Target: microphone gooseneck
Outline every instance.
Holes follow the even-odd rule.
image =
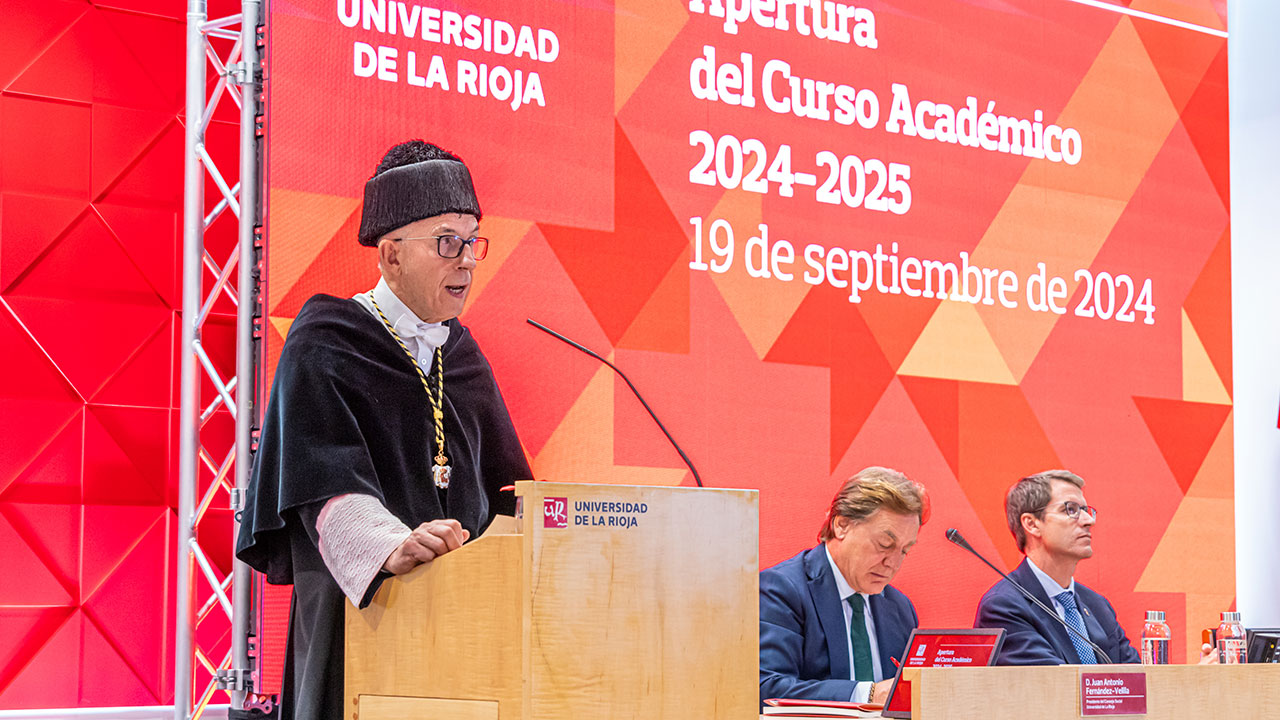
[[[530,318],[526,318],[528,323],[596,359],[610,368],[622,378],[645,409],[689,468],[698,487],[704,487],[697,471],[690,460],[647,403],[634,385],[624,373],[612,363],[597,353],[540,323]]]
[[[1108,664],[1113,664],[1112,658],[1086,635],[1075,629],[1062,618],[1051,608],[1037,598],[1033,594],[994,565],[972,547],[957,529],[951,528],[945,532],[947,540],[971,553],[1007,581],[1023,595],[1057,621],[1069,632],[1083,640]]]

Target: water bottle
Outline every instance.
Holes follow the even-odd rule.
[[[1171,635],[1171,631],[1165,620],[1165,613],[1161,611],[1146,611],[1146,618],[1141,637],[1141,656],[1142,664],[1149,665],[1169,665],[1169,647]]]
[[[1223,612],[1221,623],[1217,632],[1217,646],[1219,657],[1219,662],[1223,664],[1244,664],[1247,660],[1247,646],[1245,630],[1241,622],[1241,614],[1237,612]]]

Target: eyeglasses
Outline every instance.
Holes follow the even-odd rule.
[[[1082,505],[1069,501],[1063,504],[1059,510],[1069,518],[1073,520],[1078,520],[1082,511],[1088,514],[1090,518],[1096,520],[1098,513],[1097,508],[1089,505]],[[1038,514],[1047,510],[1047,506],[1036,513]]]
[[[435,239],[437,243],[437,252],[442,259],[454,259],[460,257],[466,245],[471,245],[475,260],[482,260],[486,256],[489,242],[488,238],[480,237],[465,239],[457,235],[445,234],[445,235],[395,238],[391,241],[398,242],[404,240],[426,240]]]

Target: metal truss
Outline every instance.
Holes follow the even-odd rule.
[[[253,428],[257,417],[259,333],[255,332],[259,293],[258,250],[260,218],[261,0],[243,0],[240,14],[209,20],[206,0],[187,1],[182,332],[176,614],[174,720],[198,720],[228,693],[230,715],[265,704],[254,692],[251,651],[252,581],[250,569],[235,560],[230,575],[221,576],[198,541],[200,525],[222,498],[238,520],[248,473]],[[239,107],[239,178],[232,184],[205,146],[205,134],[219,105],[229,100]],[[203,331],[216,304],[224,298],[236,309],[235,368],[219,367],[203,346]],[[204,246],[205,232],[216,223],[237,222],[237,242],[225,258],[214,257]],[[222,412],[235,421],[234,443],[218,439],[205,429]],[[220,655],[201,644],[201,637],[222,638],[230,625],[231,648]],[[207,208],[205,180],[217,186],[217,201]],[[211,398],[200,397],[204,382],[215,388]],[[210,68],[217,81],[209,88]]]

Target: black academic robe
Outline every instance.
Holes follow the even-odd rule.
[[[320,557],[315,521],[325,501],[343,493],[364,493],[376,497],[409,528],[434,519],[454,518],[476,538],[498,514],[514,514],[514,496],[500,487],[533,477],[490,367],[470,332],[455,319],[448,321],[450,336],[443,348],[445,449],[453,470],[448,491],[436,490],[430,472],[436,450],[429,402],[413,362],[378,319],[353,300],[317,294],[306,303],[292,325],[277,367],[237,539],[237,557],[266,575],[269,583],[294,585],[280,720],[337,720],[342,716],[344,596]],[[386,575],[381,573],[364,597],[367,603]]]

